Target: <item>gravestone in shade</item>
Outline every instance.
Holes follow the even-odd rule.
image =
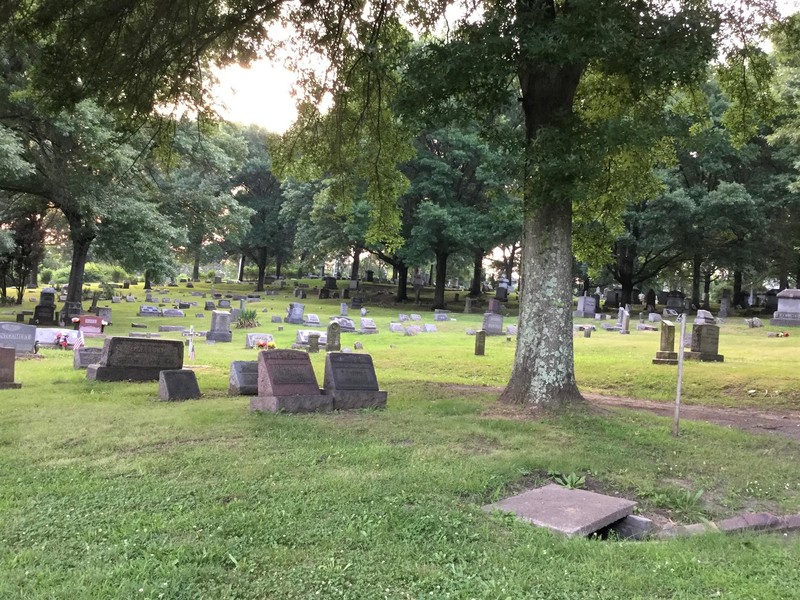
[[[585,295],[578,297],[577,310],[573,312],[573,317],[586,318],[593,318],[597,312],[597,307],[595,298],[592,296]]]
[[[306,316],[305,320],[305,324],[315,326],[320,326],[321,324],[318,315],[311,313],[310,313]]]
[[[486,333],[488,335],[503,335],[503,316],[495,313],[488,312],[484,314],[482,328]]]
[[[486,330],[478,330],[475,335],[476,335],[475,344],[475,348],[474,352],[476,356],[481,356],[485,355]]]
[[[502,305],[498,299],[494,298],[489,300],[488,312],[496,313],[500,313],[502,309]]]
[[[418,314],[412,313],[410,316],[411,320],[414,321],[420,321],[422,320],[422,316]]]
[[[434,321],[441,322],[445,322],[449,321],[449,317],[447,313],[445,312],[436,312],[434,315]]]
[[[166,308],[162,310],[162,317],[177,317],[181,318],[185,317],[184,311],[180,309],[170,308]]]
[[[56,290],[52,288],[43,288],[40,294],[39,304],[35,307],[33,316],[29,323],[35,325],[49,326],[58,324],[56,309]]]
[[[287,315],[284,319],[285,322],[293,324],[304,324],[304,314],[305,304],[292,302],[289,305],[287,309]]]
[[[162,313],[158,307],[151,305],[141,305],[137,314],[138,316],[147,317],[155,317],[160,315]]]
[[[231,308],[231,303],[229,299],[220,299],[217,304],[218,308],[222,308],[229,309]]]
[[[103,319],[97,316],[91,315],[81,315],[79,319],[79,331],[83,332],[84,335],[88,337],[94,337],[102,335],[103,331]]]
[[[354,321],[347,317],[337,316],[339,317],[331,317],[331,322],[335,322],[339,324],[341,332],[356,332]]]
[[[250,349],[255,348],[258,342],[265,342],[269,343],[274,341],[273,335],[268,333],[248,333],[246,336],[246,341],[245,348]]]
[[[259,353],[258,362],[258,396],[252,397],[250,403],[250,411],[299,413],[306,412],[327,412],[333,409],[333,398],[322,394],[318,386],[309,355],[305,352],[294,350],[273,350]]]
[[[180,369],[178,370],[165,370],[161,371],[159,377],[158,396],[160,401],[177,401],[200,398],[201,395],[195,372],[189,369]]]
[[[317,298],[320,299],[329,299],[331,296],[331,290],[327,288],[324,287],[318,290]]]
[[[784,290],[777,294],[777,309],[770,320],[770,325],[785,327],[800,327],[800,289],[794,289],[790,288]]]
[[[719,326],[711,324],[699,324],[693,326],[691,337],[691,351],[684,354],[685,358],[707,362],[723,362],[725,357],[719,354]]]
[[[389,325],[389,330],[394,333],[402,333],[404,332],[404,328],[402,324],[397,322],[390,322]]]
[[[161,370],[178,370],[183,368],[184,342],[179,340],[144,339],[138,338],[112,337],[105,340],[99,363],[90,365],[87,369],[87,379],[102,381],[158,381]]]
[[[348,314],[348,307],[347,303],[340,303],[340,316],[347,316]]]
[[[207,311],[212,311],[216,309],[216,304],[212,301],[205,301],[204,306],[204,310]]]
[[[438,332],[437,326],[434,324],[425,324],[424,327],[424,331],[427,333],[434,333]]]
[[[108,324],[113,324],[112,319],[112,309],[109,307],[99,307],[97,310],[97,316],[104,320]]]
[[[334,322],[330,322],[327,328],[326,350],[329,352],[338,352],[341,348],[341,329],[338,323]]]
[[[329,352],[326,357],[324,380],[324,394],[333,399],[333,410],[343,410],[367,408],[385,408],[387,399],[387,392],[379,390],[378,383],[371,355],[339,352]]]
[[[73,368],[77,370],[80,369],[86,369],[90,365],[99,363],[102,352],[102,348],[96,347],[86,347],[84,346],[73,351]]]
[[[661,320],[660,347],[652,364],[667,364],[676,365],[678,362],[678,354],[675,350],[675,327],[674,323],[668,320]]]
[[[401,323],[409,321],[410,319],[409,315],[401,313],[398,315],[398,319]]]
[[[700,324],[715,324],[716,321],[711,312],[701,309],[697,311],[694,323],[695,325]]]
[[[15,348],[11,347],[0,347],[0,389],[19,389],[23,384],[14,382],[15,376],[15,359],[16,355]]]
[[[37,328],[32,325],[18,323],[0,322],[0,346],[14,348],[17,355],[24,354],[33,353],[37,332]]]
[[[360,318],[360,328],[359,333],[364,334],[375,334],[379,333],[377,328],[373,319],[364,317]]]
[[[230,367],[228,394],[234,396],[240,395],[249,396],[254,396],[258,394],[258,360],[252,361],[232,361]]]
[[[232,332],[230,331],[231,313],[224,311],[212,310],[211,327],[206,336],[206,339],[215,342],[232,342]]]
[[[465,297],[464,313],[467,314],[471,314],[472,310],[472,302],[473,302],[472,298],[467,297],[466,299]]]

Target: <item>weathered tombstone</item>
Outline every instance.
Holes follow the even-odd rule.
[[[14,348],[17,355],[23,354],[34,353],[34,346],[36,341],[37,329],[34,325],[5,322],[0,322],[0,346]]]
[[[496,294],[495,299],[502,302],[503,301],[507,301],[508,297],[508,289],[505,287],[498,287],[496,291]]]
[[[435,312],[434,315],[434,321],[441,322],[445,322],[449,321],[449,317],[447,312]]]
[[[503,317],[499,314],[488,312],[484,314],[482,329],[487,335],[503,335]]]
[[[517,335],[518,331],[518,327],[515,325],[507,325],[505,331],[507,335]],[[591,327],[587,328],[591,330]]]
[[[250,403],[250,411],[299,413],[304,412],[330,411],[333,407],[333,397],[323,395],[317,383],[309,355],[304,352],[293,350],[273,350],[259,353],[258,362],[258,396],[252,397]]]
[[[628,310],[623,310],[622,317],[622,321],[620,326],[621,328],[620,333],[625,335],[630,334],[630,314]]]
[[[97,364],[100,360],[102,352],[102,348],[94,347],[84,347],[86,346],[74,350],[73,355],[73,368],[77,370],[80,369],[86,369],[91,364]]]
[[[287,317],[283,318],[285,322],[293,324],[304,324],[304,317],[303,317],[305,306],[300,303],[291,302],[287,309]]]
[[[675,350],[675,327],[674,323],[668,320],[661,320],[660,345],[660,349],[656,353],[656,357],[653,361],[653,364],[670,364],[675,365],[678,361],[678,354]]]
[[[374,320],[370,318],[362,317],[360,320],[360,328],[359,332],[363,334],[375,334],[379,333]]]
[[[339,316],[337,317],[331,317],[331,321],[338,323],[342,332],[356,332],[354,321],[347,317]]]
[[[57,325],[58,321],[56,311],[56,290],[52,288],[43,288],[40,293],[39,303],[35,308],[30,324],[41,325]]]
[[[83,332],[85,336],[89,337],[102,335],[103,331],[103,319],[97,316],[91,315],[81,315],[79,319],[79,331]]]
[[[389,328],[390,332],[395,333],[404,333],[404,328],[402,324],[397,322],[390,322],[389,324]]]
[[[578,297],[577,310],[573,312],[573,317],[588,318],[594,318],[597,311],[596,301],[593,296],[585,295]]]
[[[232,361],[230,367],[228,395],[235,395],[254,396],[258,394],[258,360],[252,361]]]
[[[99,307],[97,310],[97,316],[99,317],[108,324],[113,324],[112,317],[112,309],[109,307]]]
[[[348,307],[347,303],[340,303],[340,316],[347,316],[348,312]]]
[[[718,326],[713,324],[699,324],[693,326],[691,340],[691,352],[685,353],[685,357],[707,362],[723,362],[725,357],[719,354],[719,334],[720,330]]]
[[[211,324],[211,328],[206,336],[206,341],[223,342],[232,342],[232,333],[230,329],[231,321],[231,313],[224,311],[214,310],[212,311]]]
[[[127,303],[131,303],[136,301],[136,300],[135,296],[131,295],[127,295],[126,297],[125,295],[125,300]]]
[[[216,309],[216,304],[212,301],[206,301],[204,304],[204,310],[207,311],[212,311]]]
[[[409,315],[401,313],[398,316],[399,323],[400,322],[406,322],[410,320],[410,319]]]
[[[489,312],[495,313],[499,314],[502,310],[502,305],[498,299],[494,298],[489,300],[488,311]]]
[[[308,346],[310,343],[310,337],[314,335],[319,337],[318,344],[327,345],[327,339],[324,332],[317,330],[308,330],[300,329],[296,331],[296,337],[295,344],[302,346]]]
[[[340,325],[336,322],[330,322],[327,328],[326,350],[329,352],[338,352],[341,348],[341,330]]]
[[[464,313],[469,315],[472,311],[472,302],[473,302],[472,298],[467,297],[466,299],[465,297]]]
[[[486,331],[484,330],[478,330],[476,333],[475,344],[475,348],[474,352],[476,356],[481,356],[485,355]]]
[[[272,334],[266,333],[247,333],[246,338],[245,348],[250,349],[255,348],[259,342],[266,342],[264,343],[274,342],[274,338]]]
[[[145,317],[146,316],[151,317],[160,315],[161,311],[158,307],[150,305],[141,305],[137,314],[139,316]]]
[[[313,313],[309,313],[305,318],[305,324],[315,326],[319,326],[321,325],[319,317],[315,314]]]
[[[155,381],[159,379],[159,375],[162,370],[177,370],[183,368],[184,343],[180,340],[163,340],[115,337],[105,339],[99,363],[90,365],[87,369],[87,379],[102,381]]]
[[[331,290],[327,288],[323,287],[318,290],[317,297],[319,299],[329,299],[331,295]]]
[[[182,369],[178,370],[161,370],[159,377],[158,396],[161,401],[175,401],[200,398],[201,395],[195,372],[189,369]]]
[[[320,338],[320,334],[316,332],[311,332],[308,336],[308,353],[319,353]]]
[[[222,308],[229,309],[231,308],[231,304],[230,300],[226,299],[220,299],[217,304],[218,308]]]
[[[0,349],[0,389],[19,389],[23,385],[14,381],[15,377],[15,361],[16,353],[15,348],[2,346]]]
[[[407,336],[416,336],[424,330],[420,326],[416,325],[410,325],[404,328],[404,334]]]
[[[705,324],[707,323],[714,324],[717,322],[713,316],[709,311],[701,309],[697,311],[694,323],[695,325],[700,324]]]
[[[427,333],[434,333],[438,332],[438,327],[434,324],[424,324],[424,331]]]
[[[585,338],[591,338],[592,331],[593,331],[592,327],[588,327],[584,329],[583,332]]]
[[[379,390],[378,384],[372,359],[370,355],[338,352],[330,352],[326,357],[324,380],[324,394],[332,398],[334,410],[343,410],[367,408],[385,408],[387,399],[387,392]]]
[[[414,321],[421,321],[422,319],[421,315],[413,313],[410,316],[411,320]]]
[[[800,289],[789,288],[784,290],[777,294],[777,309],[770,320],[770,325],[785,327],[800,327]]]
[[[283,322],[280,316],[276,315],[273,315],[271,318],[271,323],[281,323]]]
[[[670,291],[667,295],[666,299],[665,308],[669,309],[682,313],[684,310],[684,294],[679,291]]]

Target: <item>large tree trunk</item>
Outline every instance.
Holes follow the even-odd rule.
[[[483,259],[485,254],[483,250],[481,249],[475,251],[473,257],[473,277],[468,295],[473,298],[481,297],[482,291],[481,293],[483,277]]]
[[[540,291],[535,294],[523,294],[520,298],[520,308],[516,355],[510,380],[500,399],[506,401],[552,406],[581,399],[574,377],[572,323],[572,254],[571,243],[572,221],[571,206],[568,202],[545,203],[526,216],[523,228],[522,255],[521,268],[526,287]]]
[[[245,279],[245,268],[246,258],[243,253],[240,257],[238,272],[238,276],[237,278],[239,282],[243,282]]]
[[[267,253],[266,248],[262,247],[258,251],[256,263],[258,270],[258,275],[256,287],[256,291],[264,291],[267,261]]]
[[[152,284],[151,277],[152,279],[151,271],[149,270],[145,270],[144,275],[144,288],[142,289],[148,290],[152,288]]]
[[[192,273],[192,281],[199,282],[200,278],[200,253],[198,249],[194,255]]]
[[[524,182],[524,211],[522,249],[520,272],[526,290],[536,290],[536,293],[524,293],[520,298],[520,311],[516,353],[510,380],[500,400],[551,407],[582,400],[576,384],[574,372],[572,320],[572,198],[570,194],[554,190],[544,182],[536,181],[531,165],[534,142],[541,131],[548,126],[564,125],[570,118],[575,93],[584,68],[581,63],[552,66],[540,63],[523,62],[518,73],[522,95],[521,102],[525,120],[526,142],[526,170]],[[517,3],[520,27],[528,27],[528,21],[542,17],[542,10],[538,3]],[[554,19],[554,11],[545,13]]]
[[[692,259],[692,304],[695,306],[700,306],[700,293],[701,273],[702,257],[698,255],[694,255]]]
[[[283,260],[281,256],[279,255],[277,256],[276,257],[276,278],[280,278],[281,276]]]
[[[394,265],[397,270],[397,288],[395,300],[398,302],[404,302],[408,300],[407,290],[408,280],[408,266],[404,263],[400,262]]]
[[[436,279],[434,292],[433,309],[445,309],[445,301],[444,296],[448,254],[436,252]]]
[[[358,280],[359,275],[360,261],[360,256],[363,250],[357,246],[353,248],[353,258],[350,276],[350,280]]]
[[[704,274],[704,287],[702,303],[702,308],[705,310],[710,310],[709,302],[710,300],[710,291],[712,276],[711,270],[707,270]]]

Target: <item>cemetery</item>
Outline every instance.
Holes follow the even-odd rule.
[[[797,1],[554,2],[287,2],[41,0],[4,3],[0,15],[0,594],[0,599],[306,599],[395,600],[800,598],[800,276],[800,5]]]

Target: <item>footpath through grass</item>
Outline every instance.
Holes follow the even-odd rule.
[[[91,383],[71,367],[72,354],[46,349],[43,359],[17,362],[17,378],[25,387],[3,392],[0,402],[0,598],[244,598],[759,598],[795,598],[800,587],[800,538],[775,535],[712,535],[666,542],[613,542],[562,538],[501,514],[484,514],[480,506],[547,480],[548,472],[585,474],[592,488],[638,500],[642,512],[682,522],[726,516],[741,510],[800,511],[800,444],[686,421],[679,440],[669,436],[669,420],[630,411],[592,412],[584,408],[534,419],[495,408],[496,391],[508,375],[514,345],[503,338],[490,338],[486,357],[471,356],[472,339],[462,333],[479,314],[440,324],[440,333],[408,337],[389,334],[387,324],[395,311],[373,310],[381,335],[358,337],[375,359],[379,380],[389,392],[388,410],[326,415],[249,415],[247,399],[226,397],[228,362],[256,356],[243,348],[244,332],[235,331],[233,344],[199,345],[195,367],[205,398],[182,403],[157,403],[157,384]],[[772,371],[768,364],[798,353],[770,354],[769,349],[798,338],[767,339],[730,328],[743,343],[721,342],[726,364],[689,366],[690,380],[700,382],[696,398],[719,404],[756,402],[748,393],[756,370],[774,393],[765,401],[789,406],[798,386],[791,359]],[[576,358],[583,387],[634,395],[647,386],[667,398],[674,371],[646,364],[657,348],[657,336],[596,334],[590,339],[576,338]],[[281,348],[290,345],[296,327],[267,325],[258,330],[275,332]],[[312,300],[306,306],[325,321],[334,304]],[[114,304],[116,333],[124,335],[130,318]],[[743,378],[722,390],[719,367]],[[321,379],[324,355],[311,357]],[[281,313],[286,299],[263,305]],[[343,335],[345,346],[357,339]]]

